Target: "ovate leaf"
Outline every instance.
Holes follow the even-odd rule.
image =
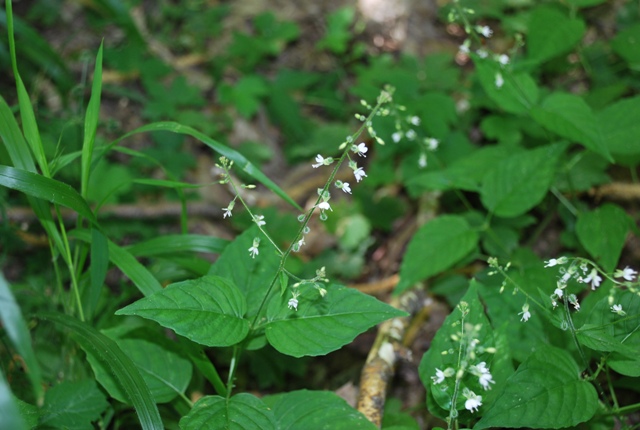
[[[527,40],[528,58],[538,63],[543,62],[564,53],[568,52],[581,40],[586,28],[585,24],[581,19],[575,18],[570,18],[565,14],[554,8],[542,6],[535,9],[531,15]]]
[[[140,300],[116,312],[117,315],[134,315],[153,320],[166,327],[198,343],[208,346],[228,346],[233,345],[243,340],[249,331],[249,321],[243,319],[246,309],[246,302],[243,296],[236,286],[228,280],[215,276],[206,276],[201,278],[172,284],[161,291]]]
[[[612,204],[606,204],[590,212],[580,214],[577,221],[576,230],[577,235],[581,243],[589,253],[594,260],[609,272],[613,271],[620,257],[628,231],[633,222],[623,209],[616,205]]]
[[[278,429],[272,410],[264,404],[262,400],[248,393],[242,393],[234,396],[228,400],[220,396],[206,396],[197,401],[189,413],[180,420],[180,429],[185,430],[274,430]]]
[[[356,429],[375,430],[376,426],[366,419],[364,415],[350,406],[341,398],[332,392],[326,391],[313,391],[302,390],[268,396],[262,400],[271,408],[281,430],[314,429],[349,430]]]
[[[540,125],[564,138],[579,143],[613,162],[608,148],[603,139],[597,118],[583,99],[575,95],[562,93],[552,93],[538,106],[534,106],[531,110],[531,115]]]
[[[513,217],[522,215],[542,201],[553,181],[559,157],[566,147],[565,145],[554,144],[518,153],[502,161],[485,176],[481,193],[481,199],[485,207],[496,215],[503,217]]]
[[[640,158],[640,145],[632,143],[640,141],[640,123],[638,120],[638,112],[640,112],[640,96],[629,98],[621,100],[608,106],[598,113],[598,121],[600,125],[602,137],[609,151],[615,156],[617,160],[625,164],[630,161],[637,163]]]
[[[450,268],[468,254],[476,247],[478,240],[478,233],[473,230],[465,219],[460,216],[447,215],[438,217],[422,226],[415,234],[409,244],[400,269],[400,282],[396,288],[396,294],[412,286],[416,282],[438,274]]]
[[[543,344],[539,344],[531,355],[507,381],[495,402],[490,406],[480,421],[476,424],[475,429],[507,427],[556,428],[575,426],[590,419],[594,414],[598,406],[597,392],[591,384],[581,379],[580,370],[573,358],[564,350]]]
[[[396,309],[370,296],[353,289],[335,284],[325,286],[327,292],[324,298],[313,287],[301,292],[297,311],[286,306],[290,296],[273,297],[269,306],[265,331],[269,343],[282,353],[296,357],[323,355],[335,350],[350,342],[359,334],[378,323],[393,317],[406,316],[405,312]]]
[[[539,91],[535,82],[531,76],[522,72],[517,73],[501,67],[500,64],[492,59],[487,58],[483,59],[473,55],[474,63],[476,66],[478,77],[482,86],[489,97],[492,100],[502,109],[507,112],[515,114],[524,114],[528,113],[532,106],[537,103],[539,95]],[[501,86],[497,86],[498,75],[503,82]]]
[[[48,390],[45,396],[45,401],[39,425],[48,428],[62,428],[72,430],[89,430],[94,428],[91,423],[99,419],[103,411],[107,408],[108,404],[104,395],[93,380],[84,380],[76,382],[65,381]]]

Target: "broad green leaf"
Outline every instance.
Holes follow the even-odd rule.
[[[494,169],[488,172],[484,179],[481,194],[482,203],[488,210],[501,217],[514,217],[524,214],[543,200],[554,179],[559,158],[567,145],[554,144],[541,147],[533,150],[523,151],[505,159],[496,165]]]
[[[482,180],[486,173],[502,160],[513,154],[514,150],[501,145],[493,145],[480,148],[463,158],[455,161],[447,168],[415,176],[408,181],[408,185],[416,185],[422,189],[431,190],[447,190],[459,188],[468,191],[472,191],[479,192],[482,185]]]
[[[539,344],[531,355],[505,383],[497,399],[487,409],[482,418],[473,428],[477,429],[507,427],[556,428],[575,426],[590,419],[595,413],[598,407],[598,397],[595,388],[589,383],[581,379],[581,370],[569,353],[559,348]]]
[[[579,43],[586,30],[585,24],[581,19],[575,18],[570,18],[557,9],[550,7],[543,6],[535,8],[531,15],[528,28],[527,43],[528,58],[538,63],[541,63],[562,54],[569,52],[575,45]]]
[[[286,306],[290,296],[273,296],[269,305],[265,330],[267,339],[279,352],[296,357],[324,355],[349,343],[358,335],[376,324],[393,317],[406,316],[405,312],[396,309],[370,296],[353,289],[336,284],[332,284],[325,287],[327,291],[325,297],[321,297],[317,290],[309,286],[306,290],[302,290],[297,311]]]
[[[27,374],[30,380],[35,398],[41,401],[43,394],[41,379],[41,371],[31,343],[31,339],[27,325],[23,317],[19,306],[12,293],[8,283],[0,272],[0,321],[3,328],[11,343],[21,357],[25,365]]]
[[[85,351],[97,357],[112,373],[120,382],[129,400],[135,408],[143,429],[154,430],[164,427],[154,400],[144,380],[135,365],[120,349],[113,341],[92,327],[69,316],[51,312],[39,312],[38,318],[52,321],[71,329],[76,340]]]
[[[241,78],[232,84],[222,84],[219,91],[220,102],[226,104],[233,105],[240,114],[246,118],[252,117],[257,111],[260,106],[260,99],[268,93],[268,86],[265,82],[259,75],[249,74]]]
[[[209,271],[209,275],[216,275],[230,280],[235,284],[245,297],[247,304],[247,318],[254,317],[264,299],[270,284],[274,279],[279,265],[280,259],[270,242],[266,240],[256,226],[252,226],[240,235],[228,245]],[[251,258],[248,251],[256,237],[262,238],[259,248],[259,257]]]
[[[0,165],[0,185],[23,192],[28,195],[70,208],[86,218],[94,224],[98,224],[96,218],[85,200],[68,184],[20,169]]]
[[[243,318],[247,308],[246,302],[242,294],[231,281],[217,276],[206,276],[198,279],[185,281],[169,285],[165,289],[138,301],[117,311],[115,315],[134,315],[153,320],[183,336],[203,345],[210,346],[230,346],[238,343],[245,338],[249,330],[249,321]]]
[[[248,393],[240,393],[227,400],[220,396],[206,396],[197,401],[189,413],[180,420],[180,429],[185,430],[275,430],[279,428],[274,418],[273,411],[258,398]]]
[[[476,68],[479,81],[490,99],[496,103],[499,108],[507,112],[519,115],[528,113],[532,106],[537,103],[539,95],[539,91],[535,82],[531,76],[522,72],[515,73],[508,69],[502,68],[498,62],[488,58],[482,59],[472,54]],[[502,86],[498,87],[496,83],[498,76],[503,80]]]
[[[458,351],[465,353],[469,351],[470,334],[460,337],[461,330],[468,331],[473,325],[480,328],[473,338],[477,340],[475,359],[470,364],[475,365],[484,361],[494,378],[495,383],[490,391],[484,391],[478,381],[478,377],[466,372],[460,381],[460,391],[465,387],[477,394],[482,396],[484,405],[488,404],[495,396],[496,390],[503,386],[504,380],[512,370],[507,363],[497,363],[498,355],[490,354],[477,347],[497,347],[494,338],[494,331],[484,313],[484,308],[478,297],[477,284],[473,279],[470,284],[467,292],[458,305],[447,317],[435,336],[428,350],[424,355],[419,366],[419,376],[427,391],[427,404],[431,413],[442,418],[448,416],[451,407],[455,382],[450,377],[439,383],[432,378],[436,375],[436,369],[458,368]],[[464,407],[465,398],[459,395],[454,406],[464,419],[473,417]],[[510,357],[506,343],[500,353]],[[466,343],[462,346],[460,341],[455,341],[453,337],[463,339]],[[466,307],[465,316],[461,313],[461,306]],[[486,406],[481,406],[481,414]]]
[[[589,253],[593,259],[607,271],[611,272],[616,266],[620,257],[628,232],[632,225],[632,221],[623,209],[616,205],[612,204],[606,204],[590,212],[580,214],[577,221],[576,228],[577,235],[581,243]]]
[[[39,421],[40,426],[48,428],[62,428],[72,430],[90,430],[94,428],[92,422],[97,421],[108,405],[104,395],[98,388],[94,380],[89,379],[78,381],[63,381],[47,391],[41,417]]]
[[[539,105],[533,107],[530,112],[533,119],[542,126],[564,138],[576,142],[608,159],[609,161],[613,161],[600,129],[597,118],[590,108],[583,99],[575,95],[555,92],[551,94]]]
[[[609,105],[597,114],[598,122],[600,124],[602,137],[609,151],[613,154],[617,161],[626,164],[629,162],[638,163],[640,159],[640,145],[633,142],[640,142],[640,121],[638,121],[638,112],[640,112],[640,96],[623,99]]]
[[[171,401],[180,393],[184,394],[192,375],[192,367],[190,362],[171,349],[172,345],[165,345],[142,332],[138,337],[135,331],[120,337],[113,331],[106,331],[106,335],[113,339],[138,368],[150,391],[156,403],[166,403]],[[124,403],[128,403],[127,398],[117,378],[113,378],[103,364],[92,355],[88,355],[88,359],[99,383],[106,389],[110,396]]]
[[[301,212],[302,210],[299,205],[284,192],[281,188],[265,175],[251,163],[241,154],[225,145],[224,145],[196,130],[190,127],[173,122],[158,122],[145,125],[126,134],[110,144],[110,147],[131,136],[142,132],[165,131],[192,136],[211,148],[219,154],[235,162],[234,168],[238,168],[257,180]]]
[[[132,255],[138,257],[145,257],[183,252],[222,253],[229,242],[226,240],[204,235],[190,234],[184,235],[169,235],[153,238],[124,248]]]
[[[108,253],[110,261],[120,269],[135,285],[144,296],[148,296],[163,289],[158,281],[142,264],[137,261],[133,255],[126,250],[107,239],[108,245]],[[86,230],[74,230],[69,232],[69,236],[90,243],[92,239],[90,232]]]
[[[414,235],[408,246],[400,268],[400,281],[396,288],[395,293],[400,293],[419,281],[438,274],[452,267],[476,248],[478,241],[478,235],[463,217],[455,215],[445,215],[438,217],[422,226]]]
[[[301,390],[275,395],[266,396],[263,400],[272,410],[280,430],[312,429],[317,430],[350,430],[355,429],[376,430],[376,426],[366,419],[364,415],[346,403],[346,401],[332,392],[326,391],[316,391]]]
[[[0,372],[0,428],[7,429],[22,430],[26,430],[27,428],[16,404],[14,398],[2,372]]]
[[[636,71],[640,69],[640,23],[636,23],[621,31],[615,36],[611,42],[612,49],[628,63],[631,69]]]
[[[640,313],[640,296],[628,290],[615,292],[614,304],[620,304],[626,315],[622,316],[611,311],[608,297],[603,297],[593,308],[589,314],[587,322],[578,330],[579,339],[593,349],[614,351],[609,357],[607,362],[612,369],[621,374],[632,377],[640,377],[640,355],[636,352],[640,350],[640,334],[637,317]],[[596,331],[595,335],[590,332]]]
[[[85,116],[83,144],[82,147],[81,170],[81,195],[86,198],[89,181],[90,171],[93,155],[94,146],[99,117],[102,83],[102,69],[103,47],[103,42],[101,42],[96,59],[94,71],[91,95]]]

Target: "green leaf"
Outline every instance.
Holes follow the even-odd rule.
[[[19,430],[26,430],[27,428],[17,406],[14,398],[2,372],[0,372],[0,428]]]
[[[571,356],[564,350],[542,344],[539,344],[531,355],[506,382],[496,401],[491,404],[480,421],[475,425],[474,429],[505,427],[559,428],[573,426],[589,420],[595,413],[598,407],[598,399],[597,392],[591,384],[581,379],[580,375],[581,371]]]
[[[632,223],[631,219],[622,208],[613,204],[606,204],[590,212],[580,214],[577,221],[576,228],[577,235],[581,243],[597,263],[603,267],[605,271],[610,272],[615,268],[620,257],[625,240]]]
[[[597,119],[590,108],[583,99],[574,95],[555,92],[551,94],[538,106],[531,107],[531,115],[534,120],[547,129],[565,138],[578,143],[612,161],[609,150],[603,139]]]
[[[400,268],[400,281],[395,290],[396,295],[419,281],[438,274],[452,267],[476,248],[478,241],[478,235],[463,217],[454,215],[440,216],[425,224],[415,233],[408,246]]]
[[[110,144],[110,147],[131,136],[142,132],[165,131],[192,136],[202,142],[221,155],[235,162],[235,167],[246,173],[257,180],[290,204],[295,208],[302,211],[302,208],[292,199],[277,185],[246,159],[243,155],[196,130],[190,127],[173,122],[158,122],[145,125],[126,134]]]
[[[374,325],[390,318],[403,316],[407,313],[398,310],[368,295],[341,285],[331,284],[326,287],[326,296],[322,297],[315,288],[309,287],[300,293],[298,311],[288,308],[287,303],[289,296],[273,296],[269,305],[265,327],[267,339],[279,352],[296,357],[324,355],[349,343],[358,335]]]
[[[621,31],[612,39],[611,44],[612,49],[626,61],[631,69],[636,71],[640,69],[640,23],[636,23]]]
[[[92,315],[98,303],[107,272],[109,263],[109,259],[108,240],[105,235],[96,228],[92,228],[91,231],[92,238],[91,242],[90,275],[90,283],[88,295],[88,304],[85,315]]]
[[[91,95],[85,116],[84,135],[82,148],[81,169],[81,195],[86,198],[89,184],[90,169],[92,161],[95,140],[99,116],[102,85],[102,69],[103,47],[103,42],[101,42],[96,59],[94,71]]]
[[[15,300],[8,283],[0,272],[0,319],[1,325],[13,346],[19,354],[26,367],[26,371],[32,386],[33,393],[38,401],[42,400],[43,392],[41,382],[41,371],[35,354],[32,347],[31,339],[27,325],[23,317],[19,306]]]
[[[228,245],[209,271],[209,275],[216,275],[229,280],[241,291],[247,303],[247,319],[254,317],[264,299],[270,284],[276,273],[279,265],[280,259],[270,242],[262,239],[259,248],[260,253],[258,258],[251,258],[247,250],[252,246],[254,237],[263,237],[258,227],[254,225],[244,232]]]
[[[316,391],[300,390],[276,395],[266,396],[263,400],[272,410],[280,430],[313,429],[350,430],[354,429],[375,430],[376,426],[366,419],[364,415],[347,404],[345,400],[330,391]]]
[[[156,278],[126,250],[107,239],[108,247],[108,253],[110,261],[118,267],[135,285],[143,295],[148,296],[154,293],[162,290],[162,287]],[[69,236],[89,243],[93,240],[88,230],[74,230],[69,232]]]
[[[62,182],[20,169],[0,165],[0,185],[23,192],[28,195],[70,208],[97,225],[97,220],[87,203],[72,187]]]
[[[132,255],[136,257],[145,257],[177,253],[182,252],[196,252],[217,254],[223,252],[229,241],[205,235],[189,234],[184,235],[169,235],[153,238],[127,247],[126,250]]]
[[[531,15],[528,30],[527,44],[528,58],[538,63],[541,63],[562,54],[569,52],[582,38],[586,30],[585,24],[581,19],[568,17],[557,9],[550,7],[543,6],[535,8]]]
[[[240,290],[229,280],[216,276],[206,276],[198,279],[185,281],[169,285],[165,289],[138,301],[117,311],[115,315],[134,315],[153,320],[183,336],[203,345],[210,346],[230,346],[238,343],[244,339],[249,332],[249,321],[243,318],[247,308],[246,302]]]
[[[268,87],[262,78],[256,75],[249,75],[241,78],[236,82],[230,85],[225,85],[221,86],[219,94],[221,103],[230,104],[234,106],[240,114],[246,118],[252,117],[257,111],[260,105],[260,99],[268,93]]]
[[[40,426],[76,430],[89,430],[94,428],[91,423],[98,420],[108,405],[104,395],[97,387],[95,381],[89,379],[80,381],[64,381],[50,389],[46,393],[44,406],[39,422]]]
[[[76,340],[85,351],[99,358],[102,362],[120,382],[136,411],[143,429],[154,430],[164,427],[157,408],[151,394],[142,377],[134,364],[119,348],[112,340],[102,334],[92,327],[69,316],[51,312],[39,312],[38,318],[52,321],[71,329]]]
[[[552,183],[555,176],[558,160],[566,145],[554,144],[518,153],[502,161],[485,176],[481,192],[481,198],[483,205],[497,216],[506,217],[514,217],[524,214],[542,201]]]
[[[202,429],[215,430],[275,430],[279,428],[274,418],[273,411],[258,398],[248,393],[239,393],[228,400],[220,396],[206,396],[197,401],[189,413],[180,420],[180,429],[185,430],[198,430]]]
[[[479,81],[490,99],[496,103],[499,108],[507,112],[519,115],[528,113],[532,106],[537,103],[539,96],[539,91],[535,82],[531,76],[522,72],[518,73],[512,72],[507,69],[503,69],[499,63],[490,58],[482,59],[473,54],[472,56],[476,69]],[[495,82],[499,74],[504,81],[502,86],[498,88]]]
[[[192,367],[190,362],[173,351],[171,345],[164,345],[143,331],[139,337],[135,331],[123,336],[118,336],[115,330],[109,330],[105,334],[113,339],[137,367],[146,383],[156,403],[166,403],[171,401],[179,394],[184,393],[190,381],[192,374]],[[94,356],[88,353],[88,360],[98,381],[106,389],[110,396],[124,403],[128,403],[126,395],[117,378],[113,378],[106,367]]]
[[[638,112],[640,112],[640,96],[623,99],[609,105],[597,114],[598,122],[600,124],[602,137],[609,151],[616,156],[617,161],[626,164],[631,160],[637,164],[640,159],[640,145],[630,144],[630,142],[635,142],[640,140],[640,123],[638,120]]]
[[[458,369],[458,352],[461,347],[460,342],[453,339],[460,339],[461,328],[468,331],[470,327],[477,326],[479,330],[474,337],[477,341],[477,345],[485,348],[496,347],[494,339],[494,331],[485,315],[483,305],[480,301],[477,291],[478,283],[472,280],[466,293],[459,304],[447,317],[435,336],[429,348],[422,358],[418,369],[420,378],[427,391],[427,404],[431,413],[442,418],[449,415],[449,411],[452,406],[452,400],[455,383],[449,377],[437,385],[433,378],[436,374],[436,369],[444,370],[448,368]],[[471,364],[477,364],[483,361],[490,370],[495,382],[491,391],[484,391],[478,381],[478,377],[466,372],[460,381],[460,392],[465,387],[477,394],[482,394],[484,406],[495,397],[496,390],[503,385],[508,373],[513,371],[506,362],[498,364],[498,355],[489,354],[478,348],[476,356]],[[462,418],[467,419],[472,417],[471,413],[465,410],[463,397],[459,395],[453,407],[460,412]],[[471,340],[468,335],[461,338],[466,344],[461,348],[467,348]],[[507,345],[500,353],[509,357]],[[466,308],[464,318],[461,310],[461,305]]]

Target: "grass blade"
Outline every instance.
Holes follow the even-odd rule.
[[[97,305],[107,272],[109,261],[108,241],[105,235],[96,228],[92,228],[91,231],[92,238],[91,243],[90,276],[90,284],[88,294],[88,300],[85,313],[90,318]]]
[[[42,402],[44,394],[41,383],[41,372],[31,343],[31,339],[27,325],[22,315],[20,308],[15,300],[7,282],[3,275],[0,272],[0,321],[11,342],[24,361],[26,368],[27,374],[30,380],[35,396],[39,403]]]
[[[41,175],[12,167],[0,165],[0,184],[8,188],[20,191],[28,195],[70,208],[91,221],[95,225],[97,225],[97,220],[85,200],[69,185],[59,181],[45,177]]]
[[[107,239],[109,260],[121,270],[134,284],[144,296],[148,296],[158,291],[162,291],[162,287],[158,281],[143,265],[139,263],[131,253]],[[78,239],[88,243],[92,241],[91,233],[87,230],[74,230],[69,233],[69,237]]]
[[[84,350],[98,358],[120,383],[136,411],[143,429],[159,429],[164,428],[159,412],[151,393],[139,371],[131,359],[124,354],[114,341],[87,324],[66,315],[50,312],[38,313],[38,318],[51,321],[66,327],[71,330],[75,339]]]
[[[24,430],[27,428],[12,397],[11,391],[2,373],[0,371],[0,428],[3,428],[17,430]]]
[[[92,159],[96,134],[99,117],[102,83],[102,69],[103,43],[101,43],[97,56],[95,65],[91,95],[85,117],[84,139],[82,149],[81,172],[81,195],[86,198],[87,189],[89,180],[91,163]]]

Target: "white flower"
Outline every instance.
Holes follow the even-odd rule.
[[[322,210],[332,210],[329,203],[326,201],[325,201],[318,204],[318,208]]]
[[[414,125],[416,126],[420,125],[420,118],[416,116],[413,116],[409,118],[409,122]]]
[[[346,193],[347,193],[351,194],[351,189],[348,182],[344,182],[342,186],[342,190]]]
[[[610,307],[611,311],[621,316],[627,315],[626,314],[626,312],[622,309],[622,305],[620,304],[614,304],[611,308]]]
[[[418,160],[418,166],[421,168],[425,168],[427,165],[427,157],[425,153],[423,152],[422,152]]]
[[[472,412],[476,412],[481,405],[482,407],[482,396],[478,396],[467,388],[463,389],[463,396],[467,398],[465,402],[465,408]]]
[[[417,134],[414,130],[411,129],[407,131],[406,134],[407,139],[412,140],[414,140],[416,138]]]
[[[258,226],[262,226],[266,224],[266,223],[264,220],[264,216],[262,215],[255,215],[253,218],[253,220]]]
[[[439,384],[443,382],[445,378],[445,375],[443,371],[437,368],[436,369],[436,375],[431,377],[431,380],[432,378],[434,384]]]
[[[492,376],[488,371],[487,373],[483,373],[479,378],[479,382],[482,386],[484,390],[491,389],[490,384],[490,383],[494,383],[495,385],[495,381],[493,381]]]
[[[484,58],[483,59],[488,57],[488,53],[487,51],[483,49],[480,49],[476,51],[476,53],[480,58]]]
[[[633,281],[633,280],[635,276],[638,272],[627,266],[622,270],[619,269],[614,273],[614,277],[619,278],[623,278],[628,281]]]
[[[459,46],[459,52],[463,53],[464,54],[469,54],[470,50],[469,51],[469,47],[465,40],[465,43]]]
[[[364,142],[361,142],[360,144],[352,146],[352,151],[356,153],[360,156],[366,157],[365,153],[369,150]]]
[[[425,138],[425,143],[428,149],[432,151],[434,151],[438,148],[439,142],[437,139],[433,138],[427,138],[426,140]]]
[[[553,294],[559,298],[561,298],[563,295],[563,290],[560,288],[556,288]]]
[[[597,270],[593,267],[589,275],[585,278],[583,280],[584,283],[591,283],[591,287],[594,291],[600,284],[602,280],[602,279],[598,274]]]
[[[510,60],[508,56],[509,55],[503,54],[499,56],[498,57],[498,62],[503,66],[508,64]]]
[[[479,377],[479,382],[485,390],[490,389],[490,383],[495,383],[489,370],[486,366],[486,362],[481,362],[476,365],[471,367],[471,372],[475,375]]]
[[[401,131],[397,131],[392,134],[392,139],[394,143],[398,143],[402,138],[403,137],[403,133]]]
[[[354,170],[354,175],[356,179],[357,182],[360,182],[363,178],[364,177],[368,177],[363,169],[363,168],[359,167]]]
[[[294,309],[296,312],[299,302],[297,298],[299,297],[299,293],[297,291],[293,291],[295,292],[292,292],[292,298],[288,301],[287,305],[289,309]]]
[[[518,313],[518,315],[522,315],[521,321],[527,322],[530,318],[531,317],[531,313],[529,311],[529,305],[530,304],[526,303],[522,306],[522,312]]]
[[[232,216],[232,211],[231,213],[232,208],[228,207],[221,209],[224,211],[223,218],[230,217]]]
[[[259,247],[260,239],[258,238],[254,238],[252,245],[248,250],[252,258],[256,258],[254,257],[259,254],[258,245]]]
[[[499,72],[498,72],[495,77],[495,84],[496,88],[500,89],[504,84],[504,80],[501,73]]]
[[[334,160],[333,159],[332,157],[323,158],[319,153],[315,158],[315,160],[317,163],[312,165],[313,169],[319,167],[323,165],[328,165],[332,164]]]
[[[580,309],[580,305],[578,301],[577,296],[574,294],[569,294],[567,298],[568,298],[569,302],[573,305],[575,310],[579,311]]]
[[[547,261],[545,261],[545,268],[549,267],[553,267],[557,265],[565,264],[567,262],[567,258],[565,257],[561,257],[557,259],[553,258]]]
[[[493,32],[491,28],[487,26],[477,26],[475,30],[486,38],[490,38],[492,36]]]

